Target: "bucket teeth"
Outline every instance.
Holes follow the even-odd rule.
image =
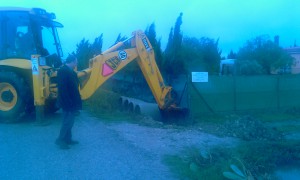
[[[161,115],[164,120],[177,120],[184,119],[188,118],[189,114],[189,110],[187,108],[173,107],[165,110],[161,110],[160,108],[160,111]]]

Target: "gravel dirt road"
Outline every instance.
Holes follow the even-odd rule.
[[[62,150],[57,147],[54,142],[58,134],[60,126],[61,113],[57,113],[47,119],[51,123],[45,126],[40,126],[30,119],[25,122],[12,124],[0,123],[0,179],[72,179],[157,179],[177,179],[163,163],[162,160],[163,155],[179,153],[184,147],[195,146],[206,148],[217,145],[231,146],[237,140],[230,138],[219,138],[215,136],[203,133],[195,129],[181,129],[170,127],[152,127],[131,123],[124,122],[112,123],[105,123],[83,111],[76,121],[73,130],[73,137],[81,143],[73,146],[68,150]]]

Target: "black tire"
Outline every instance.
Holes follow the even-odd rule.
[[[28,84],[30,84],[29,79],[28,78],[26,82],[25,80],[24,90],[25,88],[27,92],[26,97],[24,97],[24,100],[26,104],[25,108],[25,112],[26,114],[30,114],[34,112],[35,110],[34,99],[33,90],[34,89],[28,88],[33,86]]]
[[[25,113],[26,108],[27,104],[29,106],[32,101],[32,94],[28,85],[24,80],[24,79],[19,76],[15,73],[2,71],[1,73],[0,71],[0,116],[2,121],[7,122],[14,122],[19,120],[19,117]]]

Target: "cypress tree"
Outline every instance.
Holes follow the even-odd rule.
[[[163,56],[162,54],[161,45],[160,38],[158,41],[156,37],[155,23],[153,23],[148,27],[146,28],[145,33],[147,36],[153,48],[155,55],[156,62],[160,70],[161,69],[162,69]]]

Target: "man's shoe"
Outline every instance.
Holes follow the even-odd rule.
[[[58,138],[55,142],[55,144],[59,146],[61,150],[62,149],[70,149],[70,148],[67,143],[59,139]]]
[[[74,145],[79,144],[79,142],[75,140],[74,140],[67,141],[67,144],[70,145]]]

